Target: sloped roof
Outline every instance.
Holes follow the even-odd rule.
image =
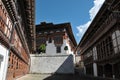
[[[69,38],[70,38],[74,45],[75,46],[77,46],[77,44],[72,31],[71,24],[69,23],[63,23],[59,24],[47,23],[43,22],[43,23],[36,25],[36,32],[42,31],[43,30],[54,29],[58,29],[65,28],[67,33],[68,33]]]

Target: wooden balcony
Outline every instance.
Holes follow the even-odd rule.
[[[84,64],[86,65],[92,63],[93,63],[93,56],[91,56],[89,57],[84,60]]]
[[[113,25],[119,22],[120,22],[120,12],[113,12],[105,21],[104,23],[103,21],[103,23],[98,29],[91,37],[92,38],[88,40],[85,46],[84,46],[82,51],[80,52],[82,53],[88,49],[90,46],[91,48],[91,44],[92,45],[97,41],[98,43],[98,39],[104,35],[102,34],[105,34],[109,29],[113,27]],[[107,28],[106,29],[106,27],[107,27]]]

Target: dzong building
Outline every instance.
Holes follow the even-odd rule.
[[[118,0],[105,0],[104,4],[102,6],[92,22],[89,27],[85,33],[78,46],[77,49],[78,55],[79,53],[82,59],[81,61],[84,63],[84,73],[88,75],[90,75],[112,78],[120,79],[120,1]]]
[[[35,4],[34,0],[0,0],[0,80],[12,80],[19,77],[24,75],[28,73],[29,72],[30,58],[30,53],[33,53],[35,49],[35,27],[34,20],[35,16],[34,15],[35,9],[34,4]]]

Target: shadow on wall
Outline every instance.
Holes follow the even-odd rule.
[[[72,65],[69,64],[72,63],[73,63],[73,55],[69,55],[68,57],[64,62],[57,70],[55,73],[48,77],[42,80],[113,80],[113,79],[98,77],[88,76],[83,74],[77,73],[72,73],[68,71],[73,71],[69,69],[73,69],[74,72],[74,64]],[[71,66],[71,67],[70,68],[70,66]],[[68,72],[69,72],[69,73],[68,74]]]
[[[58,74],[56,73],[63,74],[61,73],[66,74],[71,74],[69,73],[74,74],[74,66],[73,59],[73,55],[48,55],[42,54],[44,55],[38,55],[40,54],[36,55],[32,54],[31,57],[31,64],[30,73],[34,73],[38,74],[36,73],[41,74],[50,74],[48,73],[53,74],[55,73]]]
[[[56,71],[54,74],[74,74],[74,68],[73,55],[72,54],[67,57],[67,58],[62,64]]]
[[[57,69],[55,73],[48,77],[43,80],[72,80],[74,78],[75,80],[74,71],[74,66],[73,59],[73,55],[69,55],[62,65]]]

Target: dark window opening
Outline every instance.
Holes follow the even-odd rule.
[[[54,43],[57,44],[63,44],[63,37],[61,36],[55,36],[54,39]]]
[[[59,53],[61,53],[61,47],[59,46],[56,47],[56,52]]]
[[[50,37],[48,41],[48,43],[52,43],[52,38]]]

